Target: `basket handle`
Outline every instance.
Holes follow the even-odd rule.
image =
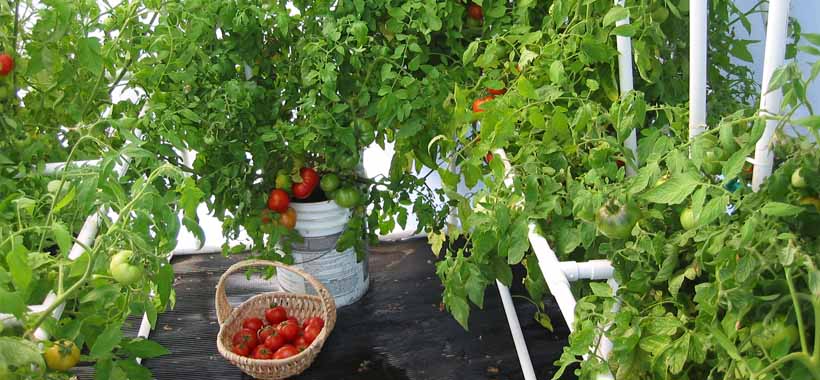
[[[291,271],[306,279],[316,291],[321,300],[324,311],[328,316],[335,308],[335,301],[328,290],[315,278],[301,269],[278,262],[265,260],[251,259],[253,260],[245,260],[234,264],[225,271],[220,278],[216,288],[215,301],[218,325],[222,325],[224,320],[228,318],[232,310],[227,298],[225,290],[225,281],[231,274],[249,267],[264,266],[270,266]]]

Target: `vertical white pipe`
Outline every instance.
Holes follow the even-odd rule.
[[[775,91],[769,91],[769,84],[774,71],[783,64],[785,52],[789,4],[791,0],[772,0],[769,4],[762,82],[761,92],[760,111],[760,116],[773,115],[779,114],[782,97],[782,93],[779,89]],[[774,157],[771,147],[777,124],[777,120],[766,121],[766,127],[763,134],[756,144],[755,151],[752,184],[753,191],[757,191],[762,183],[772,172]]]
[[[498,290],[501,297],[505,312],[521,367],[525,380],[537,380],[534,370],[520,325],[515,307],[513,303],[509,289],[499,281],[497,281]]]
[[[633,70],[631,38],[624,36],[616,36],[616,41],[618,53],[619,73],[620,93],[622,97],[634,88],[633,79]],[[637,143],[636,130],[633,129],[624,144],[627,149],[631,150],[635,160],[630,166],[629,162],[626,166],[626,174],[633,177],[636,173],[636,169],[639,165],[637,151]],[[626,25],[630,23],[629,17],[616,21],[616,26]],[[615,4],[621,6],[625,6],[625,0],[615,0]]]
[[[550,291],[554,297],[565,320],[571,332],[574,331],[574,313],[576,302],[570,288],[569,282],[560,267],[560,263],[545,238],[538,234],[534,224],[530,224],[528,237],[532,248],[535,253],[538,260],[538,264],[546,281]]]
[[[708,13],[707,0],[690,0],[690,63],[689,98],[690,103],[689,132],[690,139],[705,131],[706,127],[706,92],[707,70],[707,17]]]

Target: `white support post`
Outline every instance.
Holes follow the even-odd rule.
[[[503,284],[499,281],[496,281],[499,293],[504,307],[505,313],[509,326],[524,377],[525,380],[537,380],[526,343],[520,325],[513,301],[508,287]]]
[[[574,331],[575,309],[576,301],[571,291],[568,279],[561,269],[560,262],[544,237],[537,233],[535,224],[530,224],[528,237],[532,248],[536,255],[539,266],[551,293],[555,299],[570,331]]]
[[[690,53],[689,108],[689,135],[690,139],[706,131],[706,93],[707,71],[707,17],[708,13],[707,0],[690,0]]]
[[[761,91],[760,116],[775,115],[779,113],[783,93],[779,90],[769,91],[769,85],[774,71],[783,64],[785,53],[789,6],[790,0],[770,0],[769,5],[764,58],[763,73]],[[771,147],[778,122],[774,120],[768,120],[763,134],[756,144],[755,148],[754,165],[752,183],[753,190],[758,191],[762,182],[772,173],[774,157]]]
[[[622,97],[634,88],[633,79],[633,72],[632,51],[631,38],[624,36],[616,36],[616,41],[618,53],[620,93]],[[624,143],[625,147],[631,151],[635,162],[627,163],[626,168],[626,172],[627,176],[634,176],[636,173],[636,168],[639,167],[637,148],[637,132],[633,129],[627,138]],[[629,17],[616,21],[616,26],[626,25],[630,23]],[[625,6],[625,0],[615,0],[615,4],[621,6]]]

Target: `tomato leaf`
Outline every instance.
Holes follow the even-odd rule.
[[[45,364],[40,350],[36,344],[26,339],[15,337],[0,337],[0,375],[10,367],[24,367],[29,365],[33,365],[41,368],[45,368]]]
[[[666,182],[650,190],[643,194],[643,198],[652,203],[669,204],[679,204],[689,196],[699,184],[699,177],[689,172],[674,175]]]
[[[26,310],[26,306],[23,297],[17,292],[12,291],[12,292],[7,291],[0,286],[0,312],[13,314],[16,318],[22,318]]]
[[[604,15],[603,20],[603,26],[607,26],[613,24],[617,21],[627,18],[630,14],[628,9],[621,6],[614,6]]]
[[[121,329],[121,325],[114,323],[116,324],[109,325],[102,333],[97,336],[91,349],[90,354],[92,357],[101,359],[111,357],[113,350],[120,342],[123,336]]]
[[[158,343],[154,342],[154,341],[142,338],[138,338],[130,341],[123,345],[123,349],[133,356],[145,359],[148,358],[153,358],[170,354],[169,350]]]
[[[789,204],[785,203],[772,201],[764,205],[760,211],[764,214],[772,216],[784,217],[796,215],[802,212],[803,208]]]

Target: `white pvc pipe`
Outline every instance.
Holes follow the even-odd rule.
[[[620,92],[622,97],[634,88],[633,79],[633,70],[632,53],[631,38],[624,36],[616,36],[616,41],[618,53]],[[626,148],[632,151],[634,159],[633,165],[627,164],[626,169],[627,176],[634,176],[636,173],[636,169],[639,165],[638,159],[636,130],[634,128],[623,144]],[[616,26],[626,25],[630,24],[629,17],[616,21]],[[616,5],[625,6],[625,0],[615,0]]]
[[[608,280],[613,278],[614,270],[609,260],[591,260],[587,262],[565,261],[559,262],[559,268],[570,282],[581,280]]]
[[[570,288],[569,282],[560,268],[560,263],[555,254],[544,237],[538,234],[534,224],[530,224],[528,237],[532,248],[536,255],[539,266],[551,293],[554,297],[565,320],[571,332],[574,331],[574,322],[575,318],[574,313],[576,302]]]
[[[690,69],[689,92],[689,138],[693,138],[706,130],[706,93],[707,71],[707,17],[708,13],[707,0],[690,0],[690,6]]]
[[[43,171],[44,175],[51,175],[58,174],[65,170],[66,166],[66,162],[57,162],[53,163],[49,163],[45,164]],[[99,166],[102,161],[101,159],[96,159],[94,160],[89,160],[73,161],[70,166],[76,168],[90,166]]]
[[[501,297],[505,312],[521,367],[525,380],[537,380],[534,370],[520,325],[513,301],[509,289],[498,280],[496,281],[499,293]]]
[[[782,97],[782,90],[769,91],[770,80],[774,72],[784,61],[789,6],[790,0],[772,0],[769,4],[768,16],[761,91],[760,116],[779,114]],[[771,146],[778,122],[774,120],[768,120],[763,134],[756,144],[755,149],[752,185],[753,191],[758,191],[762,183],[772,172],[774,157]]]

